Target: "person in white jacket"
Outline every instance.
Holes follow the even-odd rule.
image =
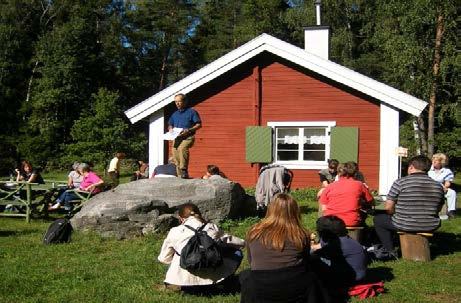
[[[242,253],[240,250],[245,244],[244,240],[223,233],[215,224],[206,222],[202,217],[198,207],[194,204],[188,203],[179,207],[179,218],[182,224],[172,228],[163,243],[158,259],[162,263],[170,265],[165,278],[164,282],[167,287],[171,285],[180,286],[182,290],[186,289],[191,286],[203,286],[216,284],[233,275],[239,266],[243,257]],[[223,264],[217,268],[213,269],[205,269],[192,273],[180,267],[180,254],[183,248],[195,233],[184,225],[187,225],[195,229],[202,226],[203,224],[207,225],[202,229],[213,239],[217,241],[222,241],[222,243],[231,248],[229,253],[227,249],[223,256]]]

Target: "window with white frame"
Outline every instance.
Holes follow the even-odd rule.
[[[313,122],[269,122],[268,125],[274,129],[274,162],[285,165],[289,168],[315,168],[325,166],[326,162],[329,157],[330,151],[330,129],[337,124],[333,121],[321,121]]]

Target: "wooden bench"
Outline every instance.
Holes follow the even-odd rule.
[[[432,237],[434,235],[431,233],[424,233],[398,232],[400,240],[400,242],[402,257],[404,259],[416,261],[422,261],[426,262],[431,260],[430,250],[428,238]]]
[[[362,236],[364,228],[363,226],[347,226],[346,228],[350,237],[351,238],[359,242],[360,243],[362,239]]]

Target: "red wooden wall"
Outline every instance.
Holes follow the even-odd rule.
[[[202,118],[203,128],[197,133],[195,145],[191,150],[191,161],[189,170],[191,177],[200,177],[205,173],[206,165],[213,164],[219,166],[229,179],[239,182],[245,187],[254,187],[257,179],[258,164],[253,166],[245,161],[245,127],[259,124],[265,126],[269,122],[294,121],[336,121],[336,126],[353,126],[359,128],[359,165],[370,187],[374,189],[378,188],[379,166],[379,104],[371,99],[309,71],[298,67],[275,56],[266,54],[261,55],[207,84],[188,94],[189,99]],[[298,188],[319,186],[318,170],[293,170],[294,176],[292,188]],[[166,111],[167,120],[174,108],[171,104]]]

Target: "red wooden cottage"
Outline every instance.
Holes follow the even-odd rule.
[[[167,129],[167,120],[176,109],[173,100],[175,94],[186,93],[190,103],[200,114],[204,127],[197,132],[195,145],[191,150],[190,176],[202,177],[208,164],[215,164],[232,180],[240,183],[245,187],[255,187],[260,166],[264,163],[278,163],[292,170],[294,174],[292,188],[320,186],[318,171],[327,167],[327,159],[335,158],[341,161],[353,160],[358,163],[370,187],[385,195],[394,180],[398,177],[398,158],[396,151],[399,145],[399,112],[405,112],[418,116],[426,106],[426,102],[328,60],[328,44],[329,36],[327,27],[312,27],[305,30],[306,48],[302,49],[266,34],[261,35],[147,99],[125,112],[132,123],[149,118],[149,163],[152,170],[156,165],[165,163],[171,151],[168,141],[163,141],[161,136]]]

